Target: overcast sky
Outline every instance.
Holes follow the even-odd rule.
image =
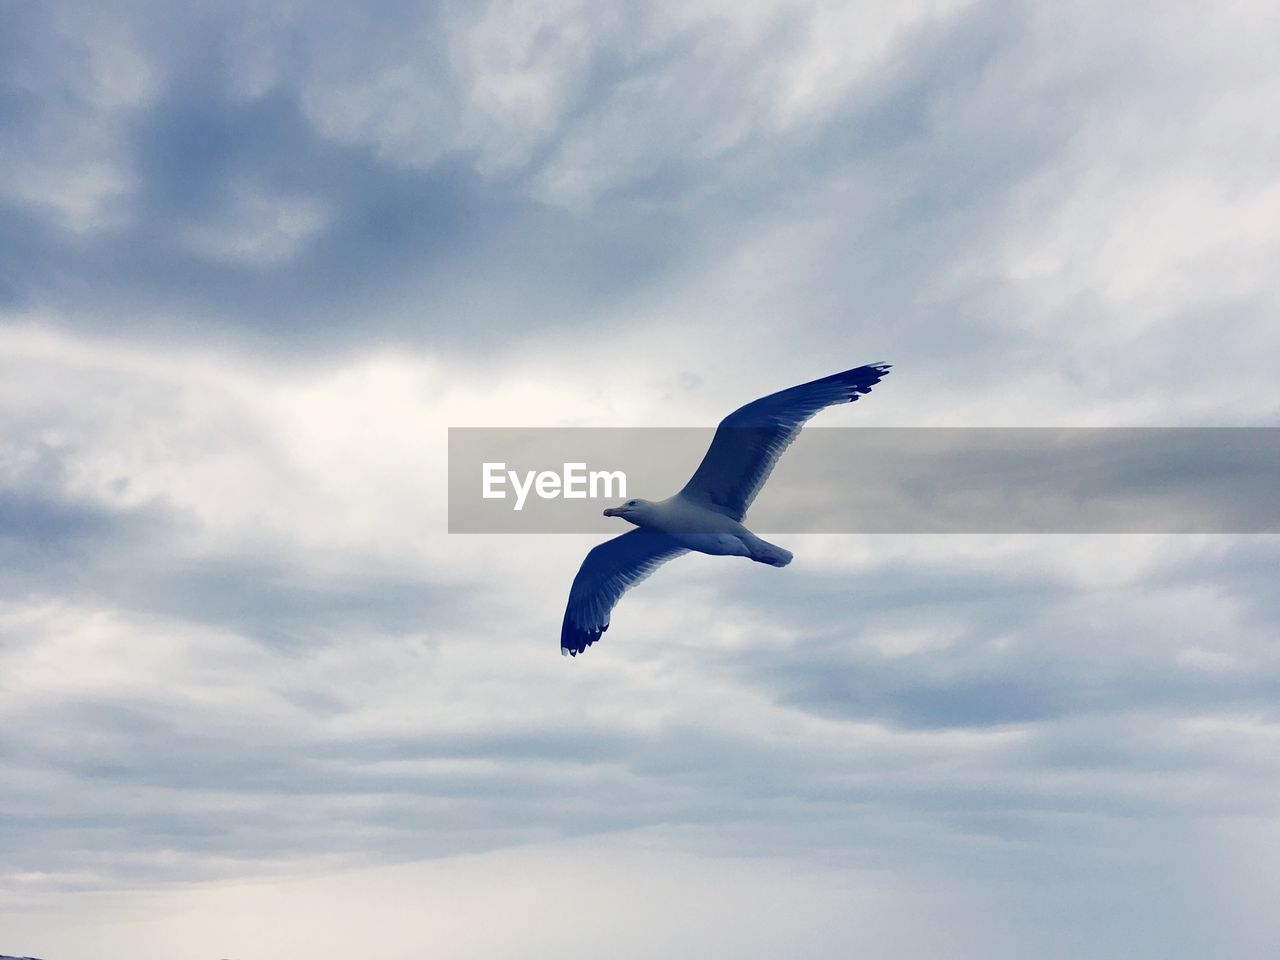
[[[1249,426],[1279,424],[1280,8],[1271,2],[892,2],[192,3],[0,4],[0,952],[64,960],[691,957],[1255,958],[1280,953],[1280,609],[1275,536],[789,536],[787,570],[694,555],[668,567],[625,599],[605,640],[574,661],[559,657],[558,630],[569,583],[592,536],[447,536],[445,436],[448,426],[705,426],[754,396],[866,362],[890,361],[895,371],[862,402],[823,413],[823,426]]]

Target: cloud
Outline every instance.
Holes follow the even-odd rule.
[[[835,577],[810,572],[802,600],[771,595],[765,606],[786,612],[780,616],[787,639],[742,659],[730,652],[725,662],[744,664],[755,681],[774,691],[782,703],[823,714],[911,727],[1012,727],[1071,718],[1173,712],[1267,710],[1277,691],[1276,663],[1268,651],[1269,611],[1248,600],[1252,590],[1230,573],[1232,550],[1219,558],[1193,553],[1172,537],[1161,565],[1130,582],[1080,591],[1064,573],[1018,569],[974,551],[965,570],[918,555],[905,564],[889,563]],[[805,613],[820,595],[831,605],[856,598],[850,618],[831,622],[828,609],[811,625]],[[1063,537],[1033,537],[1017,552],[1037,555]],[[737,599],[741,605],[760,602],[749,593]]]
[[[9,952],[166,958],[199,942],[228,956],[418,952],[428,931],[460,956],[640,954],[830,955],[832,946],[908,956],[1256,956],[1274,952],[1276,664],[1273,537],[802,537],[786,572],[700,557],[681,558],[623,601],[605,642],[569,664],[555,650],[565,588],[592,537],[448,537],[443,531],[447,426],[706,425],[760,393],[859,362],[894,361],[892,380],[829,425],[1244,425],[1274,421],[1274,15],[1260,5],[1033,8],[1021,4],[439,5],[160,5],[5,9],[0,76],[0,367],[0,908]]]
[[[1007,423],[1268,423],[1270,285],[1272,146],[1266,139],[1266,30],[1250,30],[1254,8],[1161,12],[1160,44],[1149,34],[1157,14],[1142,7],[1122,16],[1087,3],[1063,11],[953,4],[842,9],[823,4],[714,7],[551,5],[503,32],[504,8],[397,4],[349,12],[293,7],[272,12],[200,7],[158,18],[126,3],[107,31],[86,13],[31,12],[16,26],[10,99],[27,119],[79,104],[75,130],[102,127],[114,146],[46,149],[32,165],[55,171],[65,156],[110,160],[123,184],[109,224],[81,237],[38,202],[15,198],[6,211],[0,292],[15,313],[78,328],[319,355],[396,344],[456,353],[545,346],[638,325],[673,338],[684,355],[729,340],[720,377],[741,375],[744,394],[769,370],[759,359],[776,335],[788,342],[787,378],[804,379],[830,342],[859,343],[869,359],[894,359],[935,421],[989,425],[996,409]],[[100,46],[121,60],[115,93],[64,75]],[[1243,38],[1229,66],[1218,55],[1224,37]],[[29,150],[46,142],[20,126]],[[1014,390],[1029,402],[1000,404]]]
[[[588,388],[534,388],[548,361],[508,360],[497,377],[407,354],[373,354],[324,365],[251,362],[184,347],[117,345],[28,330],[7,332],[6,513],[3,596],[3,741],[13,830],[6,833],[7,895],[15,910],[31,899],[95,910],[79,893],[200,881],[211,892],[316,860],[334,870],[539,845],[554,850],[640,836],[709,865],[721,856],[799,858],[848,878],[860,870],[938,870],[943,892],[965,877],[992,911],[1002,884],[1062,885],[1067,930],[1098,894],[1090,852],[1110,843],[1145,912],[1200,889],[1152,887],[1162,834],[1189,820],[1215,828],[1268,815],[1276,772],[1268,757],[1277,679],[1265,572],[1274,566],[1274,538],[799,537],[788,573],[690,556],[670,565],[623,602],[606,643],[568,671],[553,644],[565,586],[589,538],[449,538],[442,531],[443,428],[454,416],[495,417],[523,397],[525,417],[552,418]],[[973,937],[1027,937],[1035,910],[973,932]],[[634,386],[621,416],[653,416],[655,400]],[[1193,936],[1220,943],[1221,926],[1199,911]],[[158,949],[141,929],[128,941],[141,952]],[[1064,855],[1072,865],[1052,877],[1044,864]],[[1239,883],[1258,867],[1223,867]]]
[[[3,100],[12,149],[5,152],[3,200],[29,205],[59,228],[83,240],[119,225],[128,217],[130,195],[137,185],[128,160],[127,129],[130,121],[153,102],[159,81],[131,23],[110,17],[104,11],[85,8],[6,10],[9,66],[5,78]]]

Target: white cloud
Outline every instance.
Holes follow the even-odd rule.
[[[151,57],[140,45],[131,25],[102,11],[68,9],[51,13],[54,29],[42,36],[35,31],[21,39],[33,45],[12,61],[9,78],[24,109],[7,138],[9,146],[0,157],[0,189],[10,198],[52,211],[59,226],[82,235],[118,225],[126,215],[127,199],[135,183],[123,126],[156,97],[158,83]]]
[[[794,130],[812,130],[866,89],[871,90],[914,31],[955,15],[965,3],[884,4],[873,8],[818,2],[804,4],[652,5],[628,10],[616,5],[575,0],[536,7],[496,2],[474,7],[446,7],[441,21],[408,18],[397,35],[378,31],[354,17],[343,25],[369,41],[359,52],[334,49],[332,37],[297,25],[317,53],[300,89],[307,114],[322,132],[348,143],[367,142],[389,164],[428,168],[447,153],[461,150],[484,176],[522,178],[537,198],[572,207],[590,206],[603,191],[632,189],[672,167],[690,167],[705,181],[717,176],[713,168],[743,150],[779,150]],[[776,37],[789,38],[778,50]]]
[[[627,596],[604,642],[573,662],[558,657],[556,634],[567,584],[591,538],[445,536],[445,429],[465,425],[705,425],[764,390],[875,359],[897,368],[868,401],[824,415],[830,425],[1232,424],[1273,421],[1276,233],[1274,11],[1252,4],[1026,7],[732,3],[635,7],[568,2],[533,8],[510,4],[209,11],[174,25],[82,11],[36,30],[5,78],[28,101],[4,188],[71,243],[75,257],[9,237],[22,269],[0,275],[6,325],[0,331],[0,727],[5,830],[0,900],[7,951],[146,959],[200,948],[219,956],[419,956],[424,941],[454,956],[883,954],[1257,956],[1273,953],[1276,783],[1274,537],[804,537],[787,572],[690,556]],[[160,103],[209,107],[193,128],[218,163],[146,126]],[[396,233],[395,213],[435,213],[435,173],[470,168],[456,212]],[[207,206],[148,208],[149,177],[206,190]],[[130,260],[133,250],[174,242],[187,261]],[[188,61],[195,35],[210,38],[211,67]],[[565,299],[532,302],[530,275]],[[307,272],[322,233],[337,252]],[[63,284],[88,288],[89,300],[59,300]]]
[[[533,847],[474,857],[309,877],[304,875],[151,894],[81,897],[76,908],[86,931],[114,955],[139,960],[163,959],[198,945],[214,954],[252,960],[285,954],[328,957],[373,953],[389,959],[420,957],[424,945],[453,957],[612,956],[623,958],[708,955],[725,952],[744,957],[827,957],[833,949],[883,950],[904,957],[936,956],[936,950],[960,947],[990,956],[1014,956],[1004,948],[1027,937],[1029,931],[1001,932],[991,922],[996,906],[920,871],[832,871],[779,859],[751,861],[695,857],[653,846],[640,837],[628,842]],[[9,929],[14,942],[40,944],[50,953],[80,949],[81,939],[45,925],[52,918],[38,908]],[[923,925],[912,919],[914,911],[928,912],[937,922]]]

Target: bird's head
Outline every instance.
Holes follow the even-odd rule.
[[[631,499],[617,507],[608,508],[603,511],[603,517],[619,517],[637,525],[642,523],[648,509],[651,505],[649,501],[638,499]]]

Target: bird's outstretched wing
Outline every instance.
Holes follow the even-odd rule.
[[[741,522],[780,456],[793,441],[805,423],[824,407],[853,401],[870,391],[889,371],[889,364],[874,364],[853,369],[781,391],[754,401],[738,409],[721,421],[707,453],[690,480],[681,491],[682,496]]]
[[[587,554],[572,584],[562,626],[561,652],[575,656],[599,638],[609,625],[611,611],[626,590],[645,579],[662,564],[689,551],[667,534],[641,529],[635,529],[598,545]]]

